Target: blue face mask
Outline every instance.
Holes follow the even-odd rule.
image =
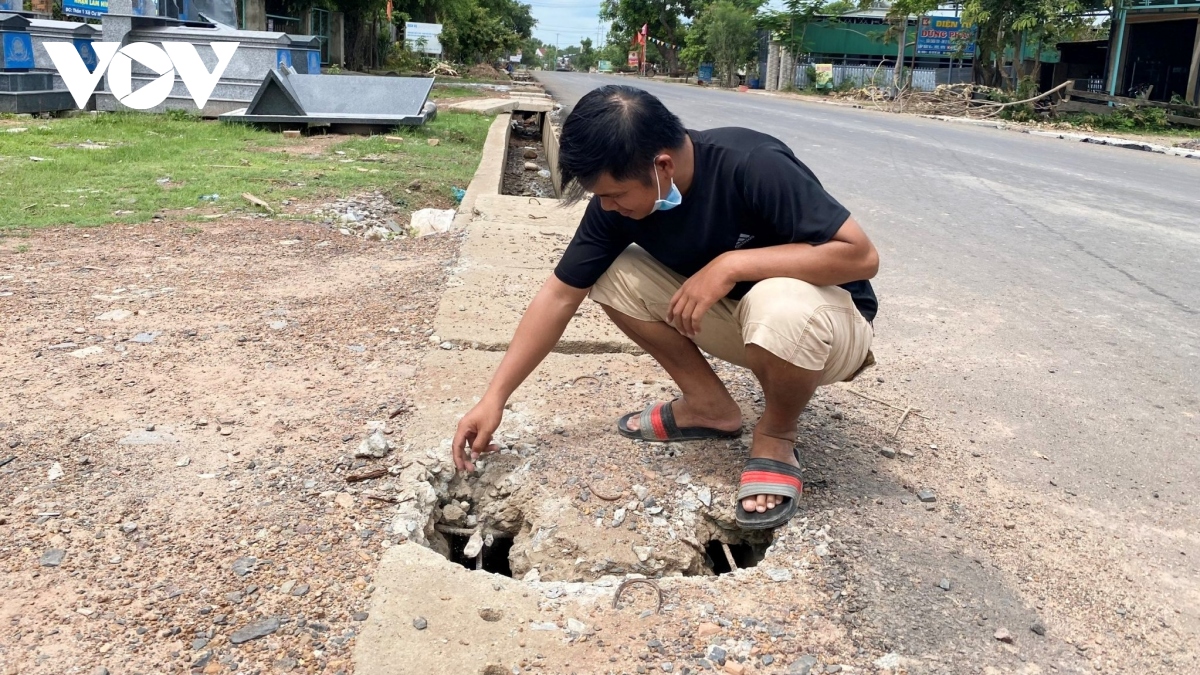
[[[669,210],[679,206],[682,202],[682,195],[678,188],[674,183],[672,178],[670,189],[666,197],[657,199],[655,202],[652,212]],[[656,165],[653,169],[656,180],[656,186],[657,194],[661,194],[661,185]]]

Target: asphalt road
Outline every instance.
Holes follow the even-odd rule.
[[[692,128],[744,125],[783,139],[860,221],[881,251],[882,267],[875,284],[882,305],[876,324],[879,355],[905,367],[893,393],[915,407],[935,412],[960,442],[973,448],[1009,489],[1038,498],[1094,537],[1111,537],[1127,576],[1143,578],[1162,592],[1162,611],[1179,635],[1200,644],[1200,497],[1200,201],[1200,161],[813,102],[598,75],[540,73],[549,91],[568,107],[590,89],[611,82],[634,84],[657,95]]]

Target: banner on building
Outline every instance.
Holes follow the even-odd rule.
[[[916,51],[917,55],[951,56],[974,56],[977,26],[963,27],[959,17],[949,16],[922,16],[919,21]]]
[[[834,69],[833,64],[815,64],[813,67],[816,74],[814,83],[814,87],[818,89],[830,89],[834,85],[833,81]]]

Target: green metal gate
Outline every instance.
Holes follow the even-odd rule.
[[[312,8],[312,34],[319,38],[320,46],[320,57],[322,66],[330,63],[329,49],[330,29],[330,12],[324,9]]]

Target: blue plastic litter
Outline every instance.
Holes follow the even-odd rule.
[[[456,203],[461,203],[465,196],[467,190],[457,187],[452,187],[451,189],[453,197]]]

